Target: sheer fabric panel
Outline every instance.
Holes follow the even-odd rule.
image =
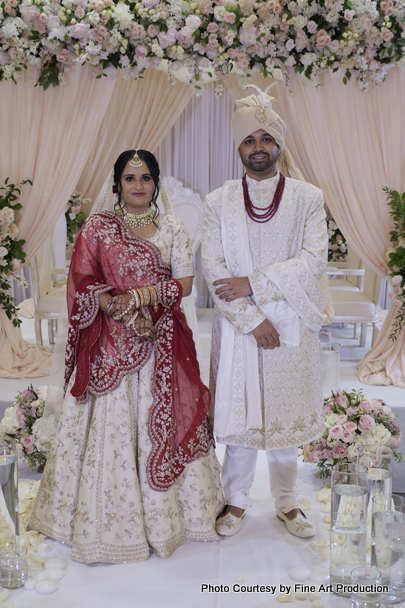
[[[129,149],[143,148],[153,152],[176,121],[193,94],[191,87],[179,82],[172,86],[165,74],[154,69],[146,70],[144,79],[137,80],[125,80],[119,75],[104,118],[76,188],[94,202],[118,156],[122,152]]]
[[[190,187],[204,199],[205,195],[217,188],[221,187],[226,180],[240,178],[243,174],[243,166],[238,157],[232,137],[230,125],[230,119],[234,111],[235,107],[232,97],[225,92],[222,97],[216,99],[213,85],[208,85],[203,96],[197,97],[193,96],[177,121],[157,149],[156,153],[160,166],[162,175],[170,175],[182,181],[186,187]],[[196,265],[198,298],[197,296],[197,307],[204,307],[213,306],[203,275],[200,253],[197,253]]]
[[[32,179],[33,185],[25,184],[20,201],[23,206],[17,218],[21,237],[25,242],[26,262],[34,255],[54,226],[78,180],[99,128],[114,87],[114,78],[108,77],[97,81],[90,69],[78,66],[67,74],[64,85],[44,91],[41,87],[34,87],[37,75],[31,72],[25,73],[17,85],[10,81],[0,81],[0,97],[2,101],[2,111],[0,115],[0,181],[2,185],[8,176],[11,182],[18,183],[24,179]],[[48,375],[50,371],[51,355],[46,349],[25,342],[19,329],[15,328],[0,307],[0,377],[16,378],[21,377],[34,378]]]

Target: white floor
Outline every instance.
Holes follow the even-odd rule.
[[[255,482],[251,493],[255,503],[245,518],[243,530],[234,537],[214,543],[190,543],[179,548],[171,558],[163,561],[153,554],[148,561],[132,564],[115,565],[99,564],[89,566],[69,561],[66,577],[61,581],[60,589],[52,595],[42,596],[33,591],[17,590],[11,598],[15,608],[118,608],[153,608],[158,605],[167,608],[269,608],[280,606],[276,598],[282,585],[294,584],[285,570],[292,566],[306,566],[311,569],[311,576],[320,579],[328,575],[328,563],[319,563],[311,541],[298,539],[288,534],[283,523],[276,518],[270,495],[265,453],[259,452]],[[363,357],[367,349],[347,347],[351,330],[334,328],[342,347],[341,379],[340,387],[345,389],[362,388],[367,396],[384,399],[389,406],[400,407],[404,405],[404,390],[393,387],[374,387],[361,384],[356,377],[357,361]],[[300,464],[298,486],[302,497],[307,497],[312,505],[307,514],[316,526],[316,539],[329,537],[323,526],[323,517],[315,498],[316,491],[323,486],[323,482],[315,477],[315,465]],[[198,315],[203,355],[203,372],[207,379],[209,363],[211,312],[203,309]],[[11,403],[18,390],[23,390],[30,383],[25,380],[14,381],[0,379],[1,398],[4,403]],[[232,585],[276,585],[276,593],[255,591],[249,592],[232,591]],[[323,594],[322,601],[326,608],[347,608],[351,603],[330,594]],[[55,542],[52,556],[69,558],[71,549]],[[25,340],[34,341],[33,323],[25,320],[22,327]],[[222,593],[203,591],[202,585],[229,586],[230,590]],[[312,602],[308,599],[300,602],[294,600],[292,605],[309,608]],[[34,387],[48,383],[48,377],[33,381]],[[223,446],[218,446],[217,452],[221,462],[224,451]]]

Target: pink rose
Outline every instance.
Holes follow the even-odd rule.
[[[385,30],[381,35],[383,40],[386,42],[390,42],[393,37],[393,33],[391,31],[387,30]]]
[[[38,18],[38,21],[43,24],[46,23],[48,18],[46,14],[45,13],[41,13]]]
[[[347,452],[347,445],[346,445],[342,443],[337,443],[333,448],[332,452],[332,456],[335,458],[343,458],[346,456]]]
[[[70,26],[69,29],[68,27],[70,36],[77,39],[82,39],[87,36],[90,32],[90,25],[88,24],[80,23]]]
[[[158,34],[159,30],[156,25],[152,24],[150,24],[147,29],[147,33],[149,37],[156,37]]]
[[[66,49],[64,49],[57,57],[57,61],[60,63],[65,63],[65,64],[69,63],[70,52]]]
[[[337,425],[345,425],[343,424],[347,422],[347,416],[345,415],[340,415],[336,418],[335,423]]]
[[[318,449],[314,449],[311,454],[311,458],[312,462],[317,463],[322,459],[323,455],[323,450]]]
[[[343,427],[339,425],[334,425],[329,431],[329,438],[337,439],[341,439],[343,437],[343,433],[344,431]]]
[[[29,435],[31,436],[22,437],[21,439],[21,443],[25,449],[29,448],[34,445],[35,441],[35,439],[33,435]]]
[[[236,17],[235,13],[225,11],[224,16],[224,21],[229,24],[231,24],[235,23],[236,19]]]
[[[279,26],[282,31],[287,32],[289,31],[289,25],[285,23],[280,23],[280,25]]]
[[[227,51],[229,56],[231,59],[235,59],[238,55],[238,53],[237,49],[232,48]]]
[[[371,400],[371,401],[373,408],[374,411],[376,412],[380,412],[382,409],[382,400],[374,399]]]
[[[331,42],[331,38],[327,33],[325,30],[320,30],[317,34],[317,41],[316,46],[318,49],[322,48],[327,45]],[[337,249],[337,244],[336,247]]]
[[[82,19],[85,15],[85,11],[82,6],[78,6],[75,11],[75,13],[74,13],[77,18]]]
[[[393,291],[392,291],[387,294],[389,299],[393,300],[395,297],[395,295]]]
[[[289,52],[295,47],[295,43],[291,38],[287,40],[286,45],[285,45],[288,52]]]
[[[356,423],[349,421],[343,425],[345,429],[351,432],[354,432],[357,428],[357,427]]]
[[[306,35],[303,29],[297,29],[296,32],[297,37],[300,38],[305,38],[306,36]]]
[[[393,290],[394,294],[399,295],[401,295],[403,291],[402,287],[400,286],[396,286],[392,288],[394,289]]]
[[[309,33],[314,34],[317,30],[317,26],[316,22],[312,21],[308,21],[308,22],[306,26]]]
[[[137,54],[143,57],[144,57],[148,54],[148,50],[146,46],[142,45],[138,45],[135,50]]]
[[[350,431],[348,430],[344,430],[342,438],[342,441],[346,443],[350,443],[352,442],[354,438],[354,434]]]
[[[344,13],[344,17],[347,21],[351,21],[353,18],[355,14],[355,11],[353,10],[346,9]]]
[[[38,22],[35,23],[35,28],[37,32],[42,34],[45,33],[46,29],[45,27],[42,23]]]
[[[211,33],[215,33],[218,31],[219,27],[217,23],[211,22],[210,22],[207,27],[206,30],[209,34]]]
[[[373,404],[369,401],[364,401],[359,404],[359,407],[364,410],[362,411],[369,412],[373,411]]]
[[[358,427],[361,431],[366,432],[370,430],[375,426],[375,422],[373,417],[369,415],[362,415],[360,419],[358,425]]]
[[[3,258],[8,254],[8,252],[7,248],[6,248],[2,246],[0,248],[0,257]]]

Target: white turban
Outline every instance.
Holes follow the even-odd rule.
[[[251,85],[252,88],[257,88],[260,94],[258,95],[252,95],[236,101],[236,105],[243,106],[236,110],[231,119],[231,127],[234,140],[238,149],[244,139],[256,131],[262,129],[272,136],[279,147],[280,151],[284,148],[285,140],[286,125],[280,117],[272,108],[272,104],[275,99],[259,89],[255,85]]]

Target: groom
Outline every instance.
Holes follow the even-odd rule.
[[[285,522],[289,532],[300,537],[314,536],[314,529],[300,509],[295,484],[297,473],[297,447],[318,438],[324,430],[318,337],[317,333],[323,320],[325,297],[318,282],[327,265],[327,233],[322,191],[312,185],[289,177],[294,169],[288,152],[284,149],[286,125],[272,108],[273,98],[259,90],[259,95],[252,95],[236,103],[241,106],[234,114],[231,122],[233,137],[246,172],[244,179],[229,181],[206,197],[202,247],[204,273],[215,304],[212,350],[212,361],[215,390],[214,432],[219,442],[227,445],[223,468],[222,479],[227,506],[217,521],[217,533],[230,537],[240,530],[246,508],[253,504],[249,494],[254,478],[258,449],[265,450],[269,468],[271,492],[275,502],[277,517]],[[283,166],[285,177],[279,172],[277,163]]]

